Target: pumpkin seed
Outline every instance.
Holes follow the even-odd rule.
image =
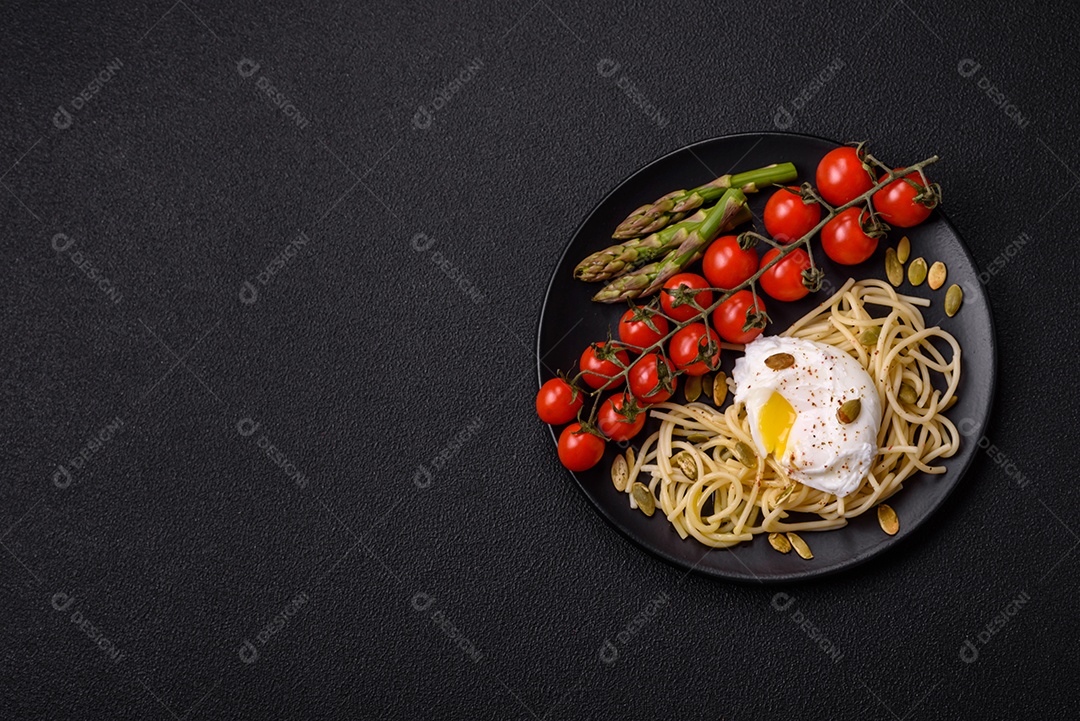
[[[837,419],[843,424],[849,424],[855,421],[859,416],[861,412],[861,401],[858,397],[844,402],[837,411]]]
[[[888,504],[882,504],[877,507],[877,513],[880,526],[890,536],[895,535],[899,529],[899,521],[896,513]]]
[[[629,476],[629,472],[627,462],[623,455],[619,454],[614,459],[611,470],[611,475],[612,481],[616,489],[621,492],[625,491]]]
[[[913,386],[906,382],[902,383],[898,393],[898,398],[904,403],[912,405],[916,404],[918,401],[918,395]]]
[[[718,408],[722,406],[728,395],[728,389],[726,375],[723,371],[717,373],[716,377],[713,384],[713,391],[712,395],[714,403]]]
[[[906,263],[910,255],[911,245],[908,237],[904,235],[899,242],[896,249],[897,257],[900,263]]]
[[[963,292],[960,286],[954,284],[948,289],[945,300],[945,312],[950,317],[955,316],[961,305],[963,297]]]
[[[779,552],[784,554],[789,553],[792,547],[787,537],[780,533],[770,533],[768,537],[769,542],[772,547]]]
[[[927,280],[930,288],[937,291],[945,282],[947,275],[947,268],[943,262],[937,261],[930,267]]]
[[[795,489],[795,483],[790,483],[785,489],[777,499],[775,504],[778,505],[788,498]]]
[[[699,444],[705,443],[709,441],[711,437],[706,434],[698,432],[689,434],[686,438],[690,443]]]
[[[702,388],[701,378],[698,376],[689,376],[686,381],[684,387],[684,394],[687,402],[693,402],[697,401],[701,394]]]
[[[926,280],[927,274],[927,265],[925,260],[921,256],[912,261],[908,268],[908,281],[914,286],[919,286]]]
[[[902,284],[904,275],[902,263],[898,259],[895,249],[890,248],[886,250],[885,263],[885,268],[887,277],[889,281],[894,287],[898,287]]]
[[[628,468],[632,470],[635,466],[635,455],[634,451],[632,447],[628,447],[625,453]]]
[[[647,486],[639,482],[635,482],[632,487],[631,494],[638,507],[645,515],[650,517],[654,514],[656,507],[655,498]]]
[[[718,446],[714,451],[714,458],[719,462],[724,462],[733,457],[731,450],[726,446]]]
[[[697,479],[697,466],[694,459],[689,452],[683,451],[675,455],[672,460],[689,480],[693,481]]]
[[[788,540],[799,556],[804,559],[808,560],[813,558],[813,555],[809,547],[803,539],[794,532],[789,532],[786,534]]]
[[[701,386],[703,394],[711,398],[713,394],[714,382],[713,374],[707,373],[701,376]]]
[[[859,342],[865,346],[875,346],[879,340],[881,328],[880,326],[870,326],[861,333],[859,337]]]
[[[748,468],[754,468],[757,464],[757,459],[756,455],[749,445],[744,442],[740,441],[736,443],[732,453],[742,464]]]
[[[781,370],[789,367],[793,365],[795,361],[794,356],[788,353],[776,353],[766,358],[765,363],[768,367],[774,370]]]

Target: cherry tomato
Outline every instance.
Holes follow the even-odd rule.
[[[798,300],[806,296],[810,291],[803,285],[801,273],[811,267],[809,256],[803,248],[799,247],[791,251],[780,261],[761,276],[760,283],[763,290],[769,295],[777,300],[786,301]],[[772,248],[762,257],[761,266],[762,268],[780,253],[780,249]]]
[[[656,328],[655,332],[645,321],[632,320],[635,312],[632,308],[621,317],[618,327],[618,332],[620,340],[627,344],[644,348],[651,346],[667,335],[669,328],[668,320],[659,314],[653,315],[650,319]]]
[[[923,190],[922,179],[917,172],[895,180],[884,187],[873,195],[874,207],[885,222],[891,225],[905,228],[915,226],[925,221],[933,209],[913,200]],[[920,189],[913,187],[907,180],[913,181]]]
[[[694,318],[699,312],[694,306],[688,303],[676,307],[672,307],[673,297],[665,290],[672,290],[679,286],[683,286],[693,289],[702,289],[710,287],[707,280],[698,274],[690,273],[680,273],[669,279],[661,292],[661,304],[665,313],[672,318],[680,322]],[[711,305],[713,300],[711,291],[704,291],[696,295],[694,299],[699,306],[706,308]]]
[[[620,373],[621,369],[613,360],[602,360],[598,358],[591,344],[581,355],[580,366],[583,373],[582,377],[589,386],[595,389],[603,387],[610,389],[618,388],[623,382],[621,378],[611,381],[611,377]],[[629,356],[625,350],[618,350],[615,357],[625,366],[629,364]],[[603,347],[607,344],[601,342],[595,345]]]
[[[875,184],[872,174],[864,167],[856,149],[851,147],[841,147],[833,150],[826,154],[819,164],[816,171],[816,183],[818,192],[829,203],[835,206],[843,205],[871,189]]]
[[[568,469],[575,472],[585,471],[597,464],[603,456],[606,444],[604,440],[594,434],[586,432],[581,432],[581,425],[576,422],[563,429],[558,442],[558,452],[561,463]]]
[[[747,318],[747,310],[753,308],[754,312],[766,313],[764,301],[759,297],[755,306],[753,293],[748,290],[743,290],[736,293],[730,298],[722,303],[714,312],[712,318],[713,325],[723,340],[733,343],[745,344],[750,342],[762,334],[763,329],[759,328],[743,331]]]
[[[677,378],[671,377],[673,373],[670,363],[657,354],[652,353],[644,355],[632,366],[628,375],[630,392],[643,404],[649,404],[663,402],[669,399],[677,386]],[[664,364],[671,379],[672,392],[660,388],[654,392],[659,386],[658,375],[658,367],[660,363]]]
[[[720,359],[719,339],[716,334],[703,323],[692,323],[675,333],[670,342],[669,354],[676,367],[691,376],[700,376],[710,371],[709,366],[702,360],[693,362],[700,352],[700,346],[712,341],[717,342],[717,350],[712,359],[712,369],[716,368]]]
[[[783,244],[791,243],[801,238],[812,230],[821,219],[821,205],[816,202],[804,203],[796,187],[779,188],[768,200],[764,213],[765,228],[774,239]]]
[[[736,287],[755,274],[758,268],[759,256],[754,248],[744,250],[739,247],[736,235],[727,235],[716,239],[708,248],[703,259],[703,273],[712,287],[727,289]]]
[[[821,237],[822,247],[829,258],[842,265],[855,265],[863,262],[872,256],[878,246],[878,240],[867,235],[862,228],[861,220],[866,213],[865,209],[854,207],[841,212],[826,224],[822,230]]]
[[[642,429],[646,420],[646,411],[639,411],[633,421],[629,421],[622,413],[622,409],[628,398],[627,394],[621,393],[612,396],[603,402],[599,410],[597,418],[599,429],[612,441],[628,441],[637,435]]]
[[[567,382],[560,378],[553,378],[542,385],[536,399],[536,410],[541,420],[548,424],[559,425],[569,422],[575,418],[578,411],[583,405],[583,394],[578,393],[575,400],[573,390]]]

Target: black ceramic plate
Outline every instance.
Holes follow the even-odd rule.
[[[814,553],[812,561],[774,551],[763,536],[731,549],[710,549],[691,539],[683,540],[659,513],[650,518],[629,507],[626,495],[615,491],[608,471],[618,448],[611,442],[604,459],[590,471],[571,475],[594,506],[616,529],[650,552],[678,566],[717,577],[745,581],[780,582],[825,575],[868,561],[909,535],[929,519],[959,482],[971,463],[989,417],[996,375],[996,351],[992,315],[973,259],[954,228],[938,210],[924,224],[906,231],[912,243],[912,256],[944,261],[949,271],[946,286],[934,292],[925,284],[915,289],[905,281],[899,292],[931,299],[931,307],[922,310],[928,326],[939,325],[955,336],[963,350],[959,400],[949,414],[965,434],[959,453],[945,462],[948,471],[941,475],[918,474],[907,481],[901,491],[889,500],[901,520],[901,531],[891,538],[881,531],[874,513],[863,514],[839,530],[804,534]],[[578,282],[571,276],[574,265],[587,255],[613,243],[610,233],[631,210],[672,190],[696,186],[724,173],[745,171],[776,162],[794,162],[802,180],[812,180],[818,161],[838,143],[815,137],[783,133],[751,133],[717,138],[685,147],[651,163],[617,186],[588,216],[576,232],[553,273],[540,319],[537,351],[540,384],[551,378],[555,369],[574,369],[586,345],[604,338],[608,327],[614,328],[625,306],[592,303],[590,297],[601,285]],[[884,252],[904,234],[896,228],[869,261],[853,268],[835,265],[821,252],[814,255],[835,287],[848,278],[884,278]],[[824,290],[795,303],[766,302],[773,322],[766,334],[777,333],[828,296]],[[943,311],[945,288],[954,283],[963,287],[964,303],[956,317],[948,318]],[[756,218],[760,218],[769,192],[748,196]],[[723,365],[729,375],[736,353],[726,351]],[[658,421],[650,419],[641,440],[658,427]],[[888,159],[894,163],[915,162],[922,157]],[[937,516],[936,523],[949,524],[949,518]],[[561,428],[551,428],[556,441]],[[684,401],[680,390],[672,400]],[[700,273],[700,262],[689,268]]]

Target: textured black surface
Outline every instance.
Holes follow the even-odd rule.
[[[489,6],[163,3],[6,3],[0,13],[3,258],[2,432],[6,473],[0,486],[1,718],[114,719],[453,717],[957,718],[1067,718],[1075,713],[1077,489],[1070,466],[1075,434],[1075,200],[1080,146],[1072,131],[1078,73],[1074,5],[984,3],[692,4],[609,6],[528,0]],[[641,552],[611,531],[560,472],[547,429],[532,418],[535,325],[549,273],[574,227],[608,189],[645,162],[696,139],[789,123],[791,130],[844,139],[872,138],[880,155],[902,161],[936,151],[949,214],[983,268],[998,268],[986,287],[996,314],[1002,375],[986,453],[929,526],[875,563],[835,578],[781,589],[726,584],[685,574]],[[79,469],[70,460],[117,417],[123,426]],[[257,90],[270,82],[307,120],[302,128]],[[71,260],[76,251],[116,287],[116,303]],[[416,113],[462,72],[467,79],[430,118]],[[71,101],[117,59],[121,65],[80,110]],[[304,476],[303,489],[258,445],[264,437]],[[257,275],[292,242],[295,256],[264,286]],[[476,288],[475,301],[435,263],[441,259]],[[287,607],[296,611],[262,644],[258,634]],[[260,291],[253,305],[238,300],[245,280]],[[960,659],[966,638],[979,650],[973,664]],[[245,638],[260,654],[252,664],[240,659]],[[1025,119],[1018,125],[996,101],[1006,99]],[[53,124],[61,104],[72,117],[67,129]],[[662,129],[638,102],[660,108]],[[237,431],[245,418],[260,426],[251,436]]]

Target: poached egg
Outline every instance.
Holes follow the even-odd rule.
[[[744,406],[757,452],[761,458],[772,454],[790,478],[812,488],[843,497],[857,489],[869,473],[877,453],[877,440],[882,414],[881,402],[871,377],[854,357],[833,346],[809,340],[776,336],[760,336],[745,347],[745,355],[736,361],[733,373],[736,390],[734,401]],[[837,415],[841,405],[854,399],[861,401],[858,417],[844,424]]]

